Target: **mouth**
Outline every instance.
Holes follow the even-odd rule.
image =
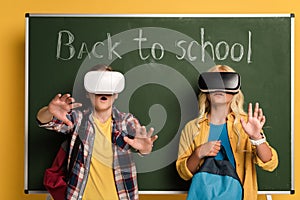
[[[105,101],[107,100],[107,97],[106,96],[102,96],[101,98],[100,96],[100,100]]]
[[[94,96],[96,96],[98,100],[102,101],[106,101],[110,99],[108,98],[114,95],[112,94],[97,94]]]
[[[216,92],[212,95],[215,96],[224,96],[224,93],[220,92]]]

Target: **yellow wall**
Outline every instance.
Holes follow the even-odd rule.
[[[9,200],[45,200],[46,194],[36,194],[26,195],[23,191],[24,175],[23,171],[24,161],[24,61],[24,55],[25,41],[24,37],[25,29],[25,13],[81,13],[96,14],[108,13],[112,14],[135,13],[198,13],[196,14],[209,13],[211,14],[218,13],[295,13],[296,18],[295,51],[296,55],[295,72],[295,157],[295,169],[300,167],[298,156],[300,138],[296,136],[299,129],[299,117],[300,111],[299,104],[300,93],[298,93],[300,73],[298,69],[300,63],[297,53],[300,49],[300,44],[298,39],[300,36],[300,21],[296,19],[300,16],[300,4],[298,0],[214,0],[210,1],[192,0],[185,1],[173,0],[106,0],[38,0],[34,0],[14,1],[4,0],[1,2],[0,23],[0,56],[1,60],[0,67],[0,85],[1,89],[0,108],[1,113],[0,118],[1,127],[0,134],[0,199]],[[300,189],[299,182],[300,175],[296,170],[295,175],[296,195],[272,195],[274,200],[284,200],[289,199],[293,200],[300,199],[300,194],[296,192]],[[162,199],[166,200],[170,199],[179,200],[185,199],[185,195],[141,195],[142,200]],[[263,200],[266,196],[260,195],[258,199]]]

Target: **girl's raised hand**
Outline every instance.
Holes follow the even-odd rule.
[[[241,123],[243,128],[250,138],[255,140],[260,139],[261,139],[261,132],[266,120],[265,116],[263,114],[262,108],[259,107],[259,103],[256,103],[254,108],[254,112],[253,113],[252,107],[252,103],[249,103],[248,108],[248,121],[246,122],[242,119],[241,118]]]

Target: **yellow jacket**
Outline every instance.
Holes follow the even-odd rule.
[[[255,165],[256,164],[263,169],[269,171],[273,171],[277,167],[278,163],[278,158],[276,150],[271,147],[272,153],[272,159],[264,164],[256,154],[256,147],[252,145],[248,136],[244,131],[240,122],[237,124],[237,128],[239,135],[234,132],[234,127],[233,125],[235,117],[233,113],[230,113],[227,117],[227,125],[228,135],[236,165],[236,170],[244,189],[244,200],[257,200],[257,191],[258,191],[256,170]],[[182,131],[179,146],[178,154],[178,158],[176,163],[176,167],[179,174],[184,180],[188,180],[192,178],[193,174],[189,170],[186,164],[188,159],[195,149],[195,148],[208,141],[209,131],[209,122],[206,115],[202,119],[197,118],[187,123]],[[199,167],[203,164],[203,159],[199,162]]]

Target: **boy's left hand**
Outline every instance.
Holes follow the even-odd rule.
[[[152,150],[153,145],[154,141],[159,137],[156,135],[152,136],[154,129],[152,128],[151,127],[147,133],[147,131],[145,127],[140,125],[137,119],[135,119],[135,126],[136,134],[134,138],[132,139],[131,139],[126,136],[124,137],[124,141],[137,150],[142,154],[150,154]]]

